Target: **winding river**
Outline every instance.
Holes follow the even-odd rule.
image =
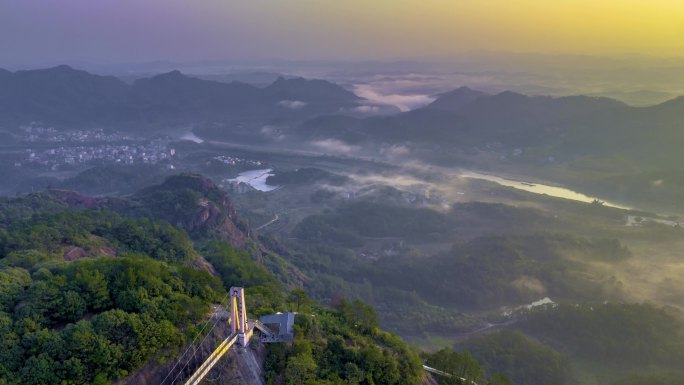
[[[522,181],[513,180],[491,175],[483,174],[470,171],[464,171],[461,175],[462,177],[489,181],[505,186],[533,193],[583,202],[590,203],[598,199],[566,188]],[[605,206],[629,210],[631,208],[611,202],[601,200]]]

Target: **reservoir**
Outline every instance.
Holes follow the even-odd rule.
[[[272,186],[267,184],[266,180],[268,177],[273,175],[272,169],[262,169],[258,170],[251,170],[242,172],[235,178],[230,180],[230,181],[246,183],[257,190],[264,192],[272,191],[278,188],[280,186]]]

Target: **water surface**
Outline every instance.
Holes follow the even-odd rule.
[[[513,180],[491,175],[477,173],[475,172],[467,171],[462,174],[463,177],[484,180],[494,182],[503,186],[511,187],[529,192],[588,203],[592,203],[596,200],[600,200],[606,206],[629,210],[631,208],[610,202],[601,200],[596,197],[592,197],[566,188],[522,181]]]
[[[262,169],[258,170],[252,170],[241,172],[236,178],[228,180],[230,181],[246,183],[257,190],[264,192],[272,191],[278,188],[280,186],[271,186],[266,183],[266,179],[270,176],[274,175],[272,169]]]

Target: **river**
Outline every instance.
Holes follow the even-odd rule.
[[[514,188],[533,193],[583,202],[590,203],[597,199],[603,202],[605,206],[628,210],[632,210],[632,208],[612,202],[589,196],[566,188],[505,178],[488,174],[484,174],[468,170],[461,170],[460,176],[468,178],[490,181],[500,185]],[[264,182],[273,170],[268,169],[266,170],[254,170],[243,172],[233,180],[244,182],[249,184],[256,189],[262,191],[271,191],[276,189],[280,186],[270,186]],[[226,142],[210,142],[219,145],[247,149],[255,151],[263,151],[310,156],[324,156],[329,154],[318,152],[304,151],[292,149],[267,149],[260,146],[252,145],[245,145]],[[188,132],[181,138],[199,143],[205,142],[200,138],[193,134],[194,133]],[[351,157],[360,160],[379,162],[385,162],[380,158],[371,158]]]
[[[470,171],[463,171],[461,177],[490,181],[505,186],[533,193],[583,202],[590,203],[598,199],[566,188],[522,181],[513,180],[491,175],[483,174]],[[631,208],[611,202],[600,200],[606,206],[623,209],[630,210]]]

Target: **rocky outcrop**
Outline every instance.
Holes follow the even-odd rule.
[[[98,208],[101,199],[81,194],[77,192],[65,190],[55,189],[51,189],[47,192],[50,194],[56,199],[62,202],[68,206],[73,208],[92,209]]]
[[[421,385],[439,385],[439,383],[435,380],[431,374],[427,372],[423,372],[421,380]]]
[[[114,211],[124,215],[141,216],[161,219],[185,230],[194,238],[206,236],[224,241],[239,249],[245,248],[252,234],[247,226],[240,224],[234,205],[226,193],[209,179],[196,174],[183,174],[169,177],[162,184],[149,187],[125,199],[102,197],[94,197],[67,190],[52,189],[48,192],[55,201],[70,208],[89,209],[102,209]]]
[[[76,208],[110,210],[125,216],[153,218],[167,222],[186,231],[195,240],[221,240],[235,248],[244,250],[249,249],[255,261],[278,275],[288,287],[300,287],[307,281],[307,277],[295,267],[280,257],[287,254],[286,249],[270,239],[267,246],[253,234],[248,225],[241,221],[231,200],[225,192],[208,178],[195,174],[181,174],[169,177],[163,183],[146,188],[126,198],[100,197],[93,197],[66,190],[49,190],[50,198],[60,210],[64,206]],[[87,256],[103,255],[115,256],[117,251],[106,245],[101,248],[86,248]],[[207,271],[215,275],[213,268],[204,260],[195,260],[188,264],[194,268]],[[82,253],[77,250],[68,250],[65,256],[71,260],[83,257]]]
[[[249,231],[240,230],[235,224],[236,216],[232,203],[226,196],[219,202],[215,202],[204,200],[198,201],[198,211],[189,218],[184,219],[180,218],[176,225],[183,228],[191,234],[196,233],[205,233],[214,235],[218,238],[229,243],[235,247],[243,249],[249,236]]]
[[[215,377],[217,379],[216,383],[222,385],[264,385],[264,373],[263,366],[266,354],[266,348],[262,345],[254,341],[248,347],[234,346],[228,354],[222,358],[223,362],[219,364],[219,367]]]
[[[197,270],[205,271],[215,276],[219,276],[213,265],[209,262],[202,256],[197,256],[186,264],[190,267]]]
[[[88,253],[83,248],[74,246],[70,246],[65,249],[63,257],[65,261],[73,261],[84,258],[88,256]]]
[[[117,250],[109,244],[109,242],[103,238],[92,235],[88,238],[92,246],[84,247],[80,247],[72,245],[65,246],[63,250],[63,257],[65,261],[75,261],[83,258],[98,257],[104,256],[105,257],[113,257],[117,255]]]
[[[132,200],[138,202],[140,209],[137,210],[139,215],[147,215],[164,220],[186,230],[192,237],[200,237],[207,236],[225,241],[237,248],[244,248],[251,235],[249,229],[245,226],[240,225],[233,203],[223,190],[206,177],[194,174],[183,174],[169,177],[160,185],[150,187],[132,196]]]

